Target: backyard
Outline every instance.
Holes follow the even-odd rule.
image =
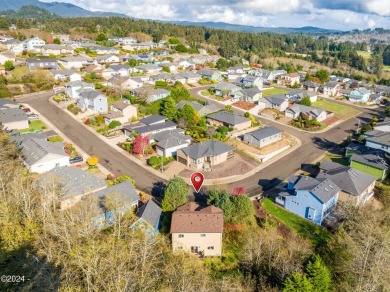
[[[29,122],[29,128],[20,130],[21,133],[28,132],[32,132],[39,131],[43,130],[47,128],[45,124],[40,120],[33,120]]]
[[[289,91],[287,90],[275,88],[271,88],[269,89],[263,89],[262,93],[262,97],[265,97],[278,94],[285,94]]]
[[[336,117],[343,120],[346,120],[359,114],[360,112],[358,110],[345,105],[340,104],[326,100],[322,99],[318,99],[317,101],[312,103],[312,106],[315,107],[323,109],[329,111],[333,112],[335,116]]]
[[[262,202],[262,206],[267,212],[296,233],[308,239],[316,246],[320,245],[326,242],[330,238],[330,234],[327,230],[308,221],[298,216],[293,214],[282,208],[274,204],[271,199],[266,198]]]

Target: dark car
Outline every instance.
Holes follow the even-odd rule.
[[[69,163],[72,164],[76,163],[83,162],[83,157],[79,156],[75,156],[77,157],[71,158],[69,159]]]
[[[30,108],[23,108],[23,111],[27,113],[27,112],[31,112]]]

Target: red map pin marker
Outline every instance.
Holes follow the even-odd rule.
[[[204,176],[203,174],[199,172],[196,172],[191,175],[191,181],[194,188],[197,193],[199,192],[200,188],[201,188],[204,181]]]

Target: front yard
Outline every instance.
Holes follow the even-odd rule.
[[[42,131],[43,130],[47,128],[45,124],[40,120],[33,120],[29,122],[29,128],[20,130],[21,133],[28,132]]]
[[[343,156],[339,154],[335,154],[329,153],[325,155],[325,156],[321,161],[321,162],[326,160],[341,164],[346,166],[350,164],[349,163],[348,159]]]
[[[335,116],[336,117],[343,120],[346,120],[359,114],[360,112],[358,110],[345,105],[340,104],[323,99],[319,98],[317,101],[312,103],[312,106],[315,107],[323,109],[329,111],[333,112]]]
[[[326,242],[330,238],[330,234],[327,230],[304,219],[296,215],[289,212],[273,203],[271,199],[266,198],[262,202],[262,206],[267,212],[269,214],[273,216],[282,223],[299,235],[300,235],[309,240],[316,246],[320,245]]]
[[[270,88],[272,89],[263,89],[262,93],[262,97],[265,97],[278,94],[285,94],[289,91],[287,90],[275,88]]]

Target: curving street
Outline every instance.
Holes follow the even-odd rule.
[[[273,125],[281,129],[290,133],[301,140],[302,146],[255,174],[245,179],[221,186],[220,187],[231,189],[237,186],[243,186],[247,191],[248,195],[253,196],[260,194],[264,188],[264,190],[271,188],[287,178],[293,173],[299,170],[303,164],[312,162],[317,159],[327,151],[332,149],[349,135],[357,128],[359,118],[363,123],[368,121],[371,117],[379,114],[378,110],[358,108],[363,112],[358,116],[347,120],[326,132],[321,134],[311,133],[307,133],[260,117],[259,119],[265,125]],[[145,192],[153,194],[159,193],[161,183],[165,183],[160,178],[154,175],[146,169],[133,162],[125,156],[117,151],[86,129],[60,109],[48,101],[48,98],[52,96],[52,93],[45,93],[27,97],[19,98],[18,101],[24,103],[29,104],[42,114],[75,143],[89,155],[97,155],[100,159],[100,163],[110,171],[115,174],[127,174],[134,178],[138,189]],[[198,91],[203,88],[197,88],[190,89],[192,96],[205,100],[204,98],[198,95]],[[235,112],[242,114],[243,111],[235,110]],[[222,105],[215,103],[220,107]]]

